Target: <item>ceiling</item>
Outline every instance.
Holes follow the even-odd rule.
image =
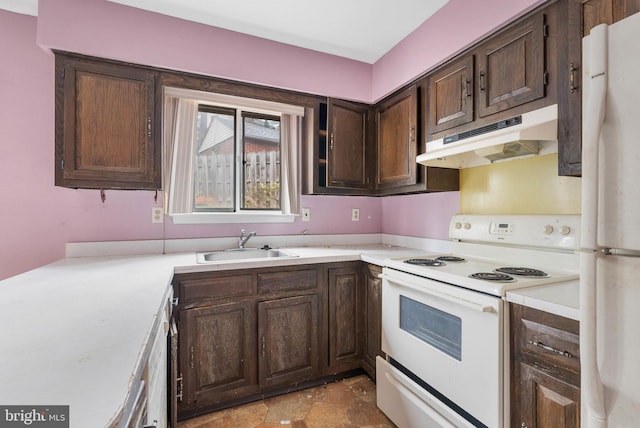
[[[445,4],[448,0],[326,0],[321,1],[287,0],[236,0],[232,1],[214,0],[107,0],[113,2],[272,40],[369,63],[374,63]],[[37,16],[37,0],[0,0],[0,8],[19,13]]]

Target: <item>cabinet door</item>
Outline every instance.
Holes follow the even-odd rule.
[[[183,396],[180,410],[198,408],[226,401],[239,396],[252,394],[258,391],[255,344],[256,343],[255,318],[255,304],[250,301],[184,310],[180,314],[180,368],[184,381]]]
[[[418,144],[417,110],[418,98],[418,90],[415,84],[394,96],[380,105],[377,112],[377,164],[376,189],[385,189],[415,184],[418,180],[416,157]]]
[[[146,69],[132,66],[57,55],[56,60],[56,147],[55,184],[59,186],[85,188],[155,189],[161,188],[160,149],[154,145],[154,106],[155,72]]]
[[[259,377],[260,385],[264,388],[294,384],[317,377],[319,371],[318,316],[318,299],[316,295],[307,295],[262,302],[258,303],[259,369]]]
[[[580,388],[557,378],[541,367],[536,365],[521,364],[521,382],[520,386],[521,400],[521,421],[514,421],[516,426],[520,427],[541,428],[547,427],[560,428],[578,428],[580,424]]]
[[[360,311],[361,303],[358,268],[343,268],[329,269],[329,366],[332,374],[360,367],[360,340],[361,322]]]
[[[544,97],[545,93],[545,18],[543,14],[539,13],[523,21],[519,24],[482,43],[476,52],[478,64],[477,76],[478,82],[478,113],[480,117],[487,116]]]
[[[328,104],[329,140],[327,158],[327,187],[353,189],[367,189],[369,185],[367,166],[367,131],[369,111],[368,107],[340,100],[330,99]]]
[[[428,133],[435,133],[471,122],[473,118],[474,70],[473,72],[474,60],[473,55],[469,55],[437,71],[429,76],[428,83],[429,92],[428,111]]]
[[[558,94],[559,105],[558,116],[558,137],[559,175],[568,176],[581,176],[581,152],[582,98],[581,66],[582,60],[582,38],[588,35],[593,27],[602,23],[611,24],[640,11],[640,0],[569,0],[561,4],[559,22],[566,22],[565,26],[559,26],[561,46],[559,50],[558,66],[560,71],[558,78],[559,89]]]
[[[381,269],[376,266],[370,265],[364,268],[364,299],[365,309],[364,313],[365,319],[364,328],[365,344],[363,358],[363,365],[371,377],[375,379],[376,356],[383,355],[381,348],[381,319],[382,313],[381,290],[382,280],[378,277],[381,273]]]

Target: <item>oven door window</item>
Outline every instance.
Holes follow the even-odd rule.
[[[433,347],[455,359],[461,362],[462,352],[462,323],[460,318],[456,316],[419,302],[404,296],[400,296],[400,328]]]

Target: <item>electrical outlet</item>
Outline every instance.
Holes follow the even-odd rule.
[[[164,217],[163,207],[152,207],[152,215],[151,222],[154,223],[163,223]]]
[[[352,221],[359,221],[360,216],[359,213],[359,209],[357,208],[353,208],[352,211]]]
[[[301,208],[302,223],[303,222],[309,222],[310,220],[310,209],[308,208]]]

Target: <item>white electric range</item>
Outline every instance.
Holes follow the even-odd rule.
[[[457,215],[452,218],[449,231],[453,246],[451,254],[391,259],[386,260],[382,276],[382,348],[388,358],[377,360],[377,405],[400,427],[507,427],[509,419],[508,314],[505,297],[508,290],[578,279],[578,258],[576,251],[579,244],[580,217],[571,215],[540,216],[536,215]]]

